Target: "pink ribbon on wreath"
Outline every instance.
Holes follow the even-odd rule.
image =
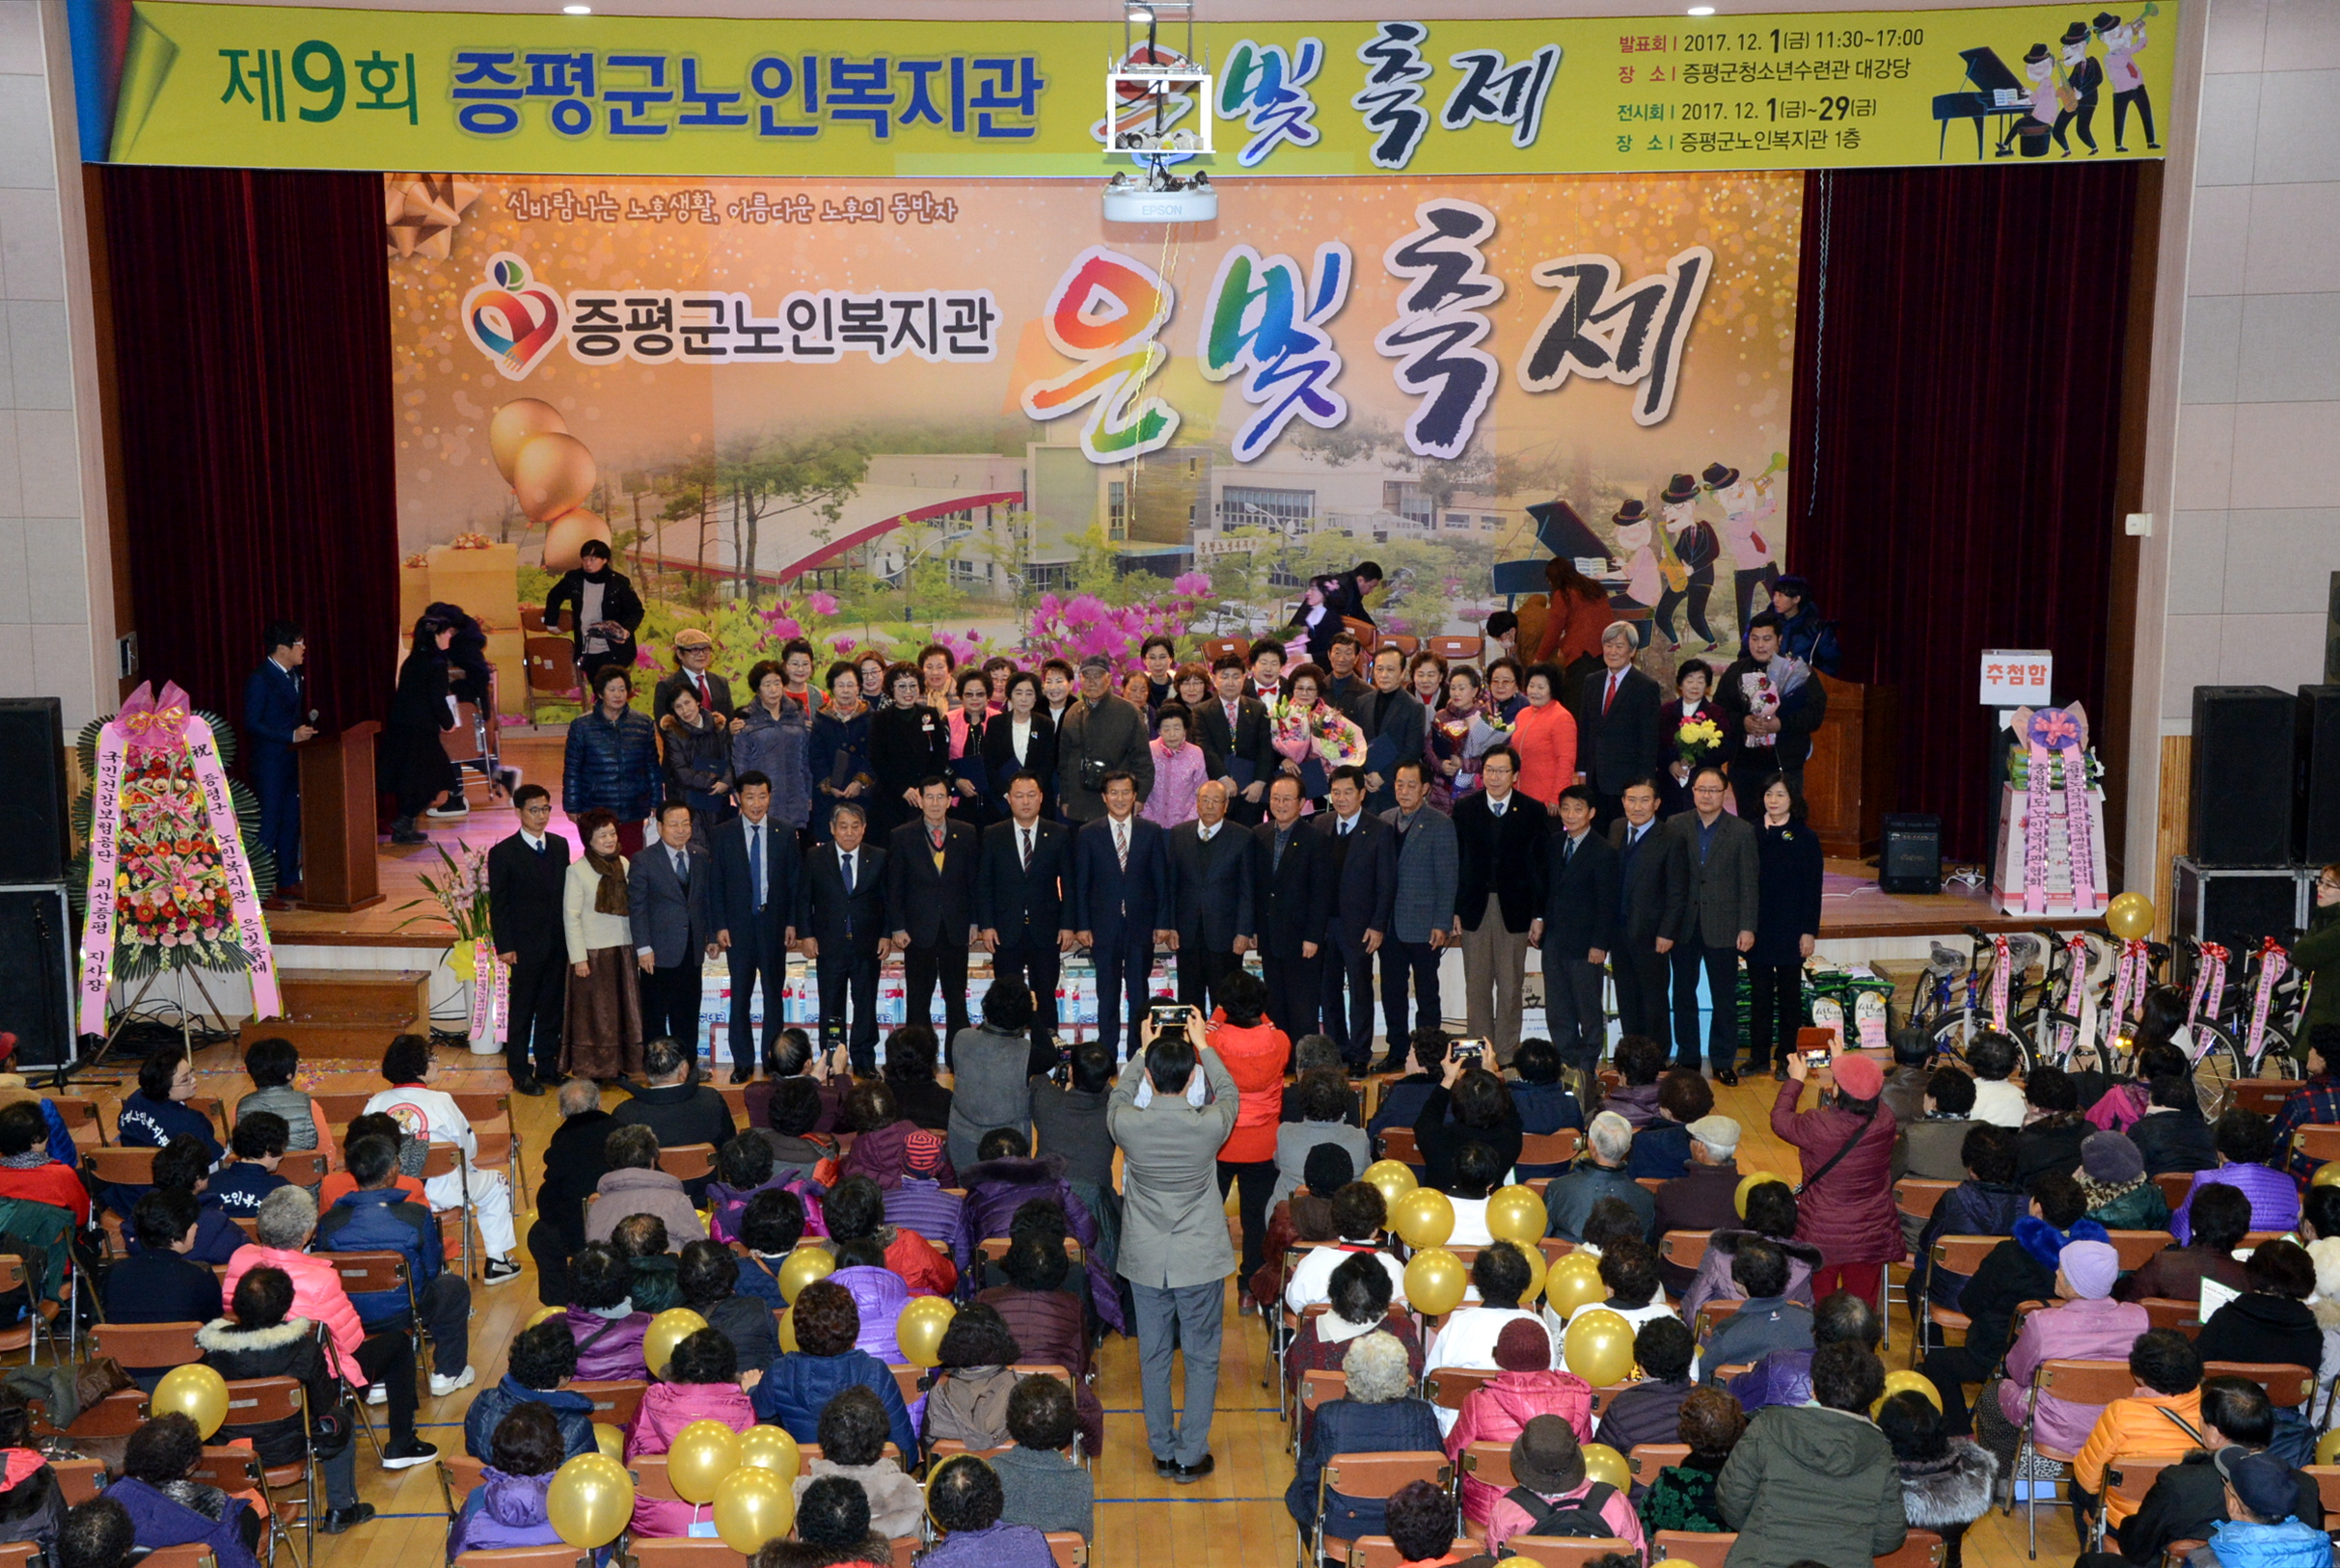
[[[2206,1001],[2214,1011],[2224,992],[2226,971],[2230,954],[2226,948],[2217,943],[2202,943],[2199,949],[2200,961],[2190,1000],[2188,1018],[2190,1024],[2201,1018]]]
[[[2045,880],[2048,848],[2051,792],[2048,777],[2049,753],[2035,727],[2028,743],[2025,849],[2024,905],[2027,913],[2037,914],[2046,912],[2048,902]]]
[[[2131,1007],[2141,1004],[2144,992],[2147,962],[2147,943],[2141,938],[2123,939],[2116,962],[2114,982],[2110,999],[2109,1031],[2116,1035],[2125,1032]]]
[[[2000,933],[1993,936],[1995,956],[1989,994],[1992,1027],[1995,1032],[2004,1033],[2007,1026],[2007,1010],[2011,978],[2011,958],[2009,941],[2005,934]]]
[[[2288,951],[2271,936],[2263,938],[2259,968],[2245,1047],[2246,1061],[2255,1065],[2261,1053],[2269,1013],[2275,988],[2290,966]]]
[[[151,692],[150,684],[143,683],[122,705],[114,721],[122,727],[130,752],[175,749],[184,743],[190,724],[202,724],[194,716],[191,699],[173,682],[166,682],[159,696]]]
[[[115,942],[117,879],[120,867],[121,798],[128,734],[119,719],[101,727],[95,747],[86,914],[77,963],[76,986],[79,996],[78,1034],[104,1034]],[[142,685],[137,695],[145,697],[147,689]]]
[[[509,1010],[510,974],[498,956],[491,937],[478,937],[474,940],[474,973],[469,1035],[475,1040],[502,1038]]]

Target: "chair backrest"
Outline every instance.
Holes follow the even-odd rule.
[[[2128,1273],[2139,1268],[2159,1252],[2174,1244],[2174,1235],[2166,1230],[2110,1230],[2107,1238],[2119,1256],[2119,1268]]]
[[[2314,1373],[2291,1364],[2255,1364],[2217,1361],[2204,1364],[2203,1377],[2236,1376],[2260,1385],[2267,1391],[2272,1404],[2277,1408],[2293,1408],[2306,1403],[2314,1393],[2316,1378]]]
[[[1347,1568],[1400,1568],[1405,1559],[1392,1539],[1384,1534],[1360,1538],[1350,1543],[1346,1562]]]
[[[405,1256],[393,1252],[324,1253],[347,1294],[408,1289],[409,1272]]]
[[[1972,1276],[1992,1251],[2005,1238],[1999,1236],[1951,1235],[1937,1237],[1933,1245],[1932,1259],[1935,1266],[1949,1273],[1964,1276]]]
[[[203,1325],[192,1321],[152,1324],[96,1324],[91,1329],[100,1354],[113,1357],[125,1367],[154,1368],[186,1365],[201,1361],[202,1353],[194,1338]]]
[[[1713,1533],[1673,1530],[1660,1530],[1652,1537],[1648,1555],[1653,1560],[1674,1559],[1694,1564],[1696,1568],[1722,1568],[1738,1537],[1735,1533]]]
[[[962,1441],[945,1439],[937,1441],[931,1445],[930,1458],[937,1461],[958,1455],[970,1454],[987,1461],[1009,1450],[1013,1444],[1005,1444],[990,1447],[971,1448]]]
[[[1473,1442],[1467,1446],[1459,1457],[1463,1473],[1485,1485],[1501,1491],[1508,1490],[1516,1484],[1510,1466],[1510,1445],[1507,1442]]]
[[[1232,654],[1239,658],[1247,655],[1247,644],[1238,638],[1206,638],[1202,643],[1201,661],[1208,667],[1218,659]]]
[[[454,1173],[459,1169],[461,1152],[455,1144],[435,1142],[427,1145],[422,1176],[425,1181]]]
[[[147,1419],[147,1393],[133,1388],[116,1392],[95,1405],[84,1408],[67,1430],[68,1435],[77,1438],[126,1437],[136,1432]]]
[[[2272,1116],[2293,1093],[2303,1087],[2303,1080],[2248,1078],[2234,1080],[2231,1086],[2232,1102],[2235,1108],[2249,1110],[2258,1114]]]
[[[279,1160],[276,1173],[293,1185],[304,1187],[317,1187],[327,1173],[327,1160],[322,1150],[286,1151]]]
[[[458,1508],[482,1481],[485,1462],[469,1454],[443,1449],[436,1464],[450,1508]]]
[[[196,1542],[156,1548],[141,1560],[141,1568],[217,1568],[216,1555],[210,1548]]]
[[[1941,1568],[1945,1558],[1945,1543],[1940,1535],[1928,1530],[1910,1529],[1903,1546],[1893,1553],[1874,1558],[1875,1568]]]
[[[996,1262],[1003,1260],[1014,1239],[1006,1236],[984,1237],[980,1244],[983,1256],[988,1261]],[[1063,1240],[1064,1252],[1069,1263],[1075,1268],[1085,1267],[1085,1256],[1078,1241],[1068,1234]]]
[[[2285,1238],[2289,1235],[2287,1231],[2269,1230],[2254,1230],[2246,1231],[2237,1250],[2239,1253],[2247,1254],[2268,1241]]]
[[[893,1375],[897,1385],[897,1389],[906,1406],[914,1402],[925,1392],[919,1386],[920,1382],[926,1375],[926,1370],[913,1365],[889,1365],[889,1370]]]
[[[231,1130],[226,1123],[224,1107],[219,1096],[194,1095],[182,1102],[188,1108],[205,1117],[224,1134]]]
[[[557,695],[571,695],[578,691],[575,659],[575,645],[568,637],[531,636],[524,638],[524,657],[529,689],[533,692]]]
[[[1566,1164],[1575,1158],[1581,1143],[1580,1134],[1574,1129],[1564,1129],[1550,1133],[1523,1135],[1517,1164],[1536,1166]]]
[[[1479,660],[1486,642],[1482,635],[1441,635],[1429,636],[1428,643],[1428,650],[1451,662]]]
[[[1669,1230],[1660,1237],[1659,1253],[1661,1257],[1681,1268],[1695,1269],[1701,1266],[1712,1230]]]
[[[2183,1172],[2162,1173],[2152,1178],[2163,1193],[2168,1204],[2173,1210],[2182,1205],[2193,1183],[2193,1174]]]
[[[1690,1450],[1688,1444],[1636,1444],[1626,1455],[1628,1469],[1637,1483],[1649,1484],[1664,1468],[1681,1465],[1687,1460]]]
[[[1896,1208],[1901,1214],[1928,1219],[1935,1211],[1944,1196],[1959,1184],[1953,1181],[1910,1177],[1906,1177],[1893,1184],[1892,1193]]]
[[[725,1083],[713,1085],[725,1102],[738,1124],[745,1125],[748,1120],[746,1096],[748,1088],[748,1084],[733,1085]]]
[[[2147,1311],[2151,1327],[2158,1329],[2165,1328],[2177,1330],[2190,1338],[2198,1335],[2202,1326],[2197,1302],[2174,1298],[2145,1298],[2137,1303]]]
[[[484,1124],[503,1122],[504,1130],[509,1130],[509,1095],[504,1092],[456,1092],[449,1094],[458,1109],[475,1132],[481,1130]]]
[[[592,1400],[592,1420],[624,1428],[630,1426],[649,1385],[645,1380],[582,1380],[571,1383],[571,1390]]]
[[[95,1101],[88,1097],[69,1095],[49,1095],[48,1100],[56,1109],[69,1132],[85,1127],[95,1127],[102,1133],[103,1127]]]
[[[229,1404],[226,1424],[241,1426],[279,1420],[302,1415],[306,1406],[304,1385],[286,1375],[227,1382]]]
[[[107,1477],[106,1469],[102,1461],[93,1459],[50,1460],[50,1467],[62,1496],[68,1506],[92,1500],[100,1494]]]
[[[2318,1123],[2299,1126],[2293,1133],[2293,1148],[2296,1152],[2318,1164],[2340,1158],[2340,1124]]]
[[[264,1489],[263,1466],[253,1448],[233,1446],[206,1446],[203,1448],[196,1468],[189,1478],[201,1483],[215,1486],[231,1494],[246,1490],[258,1491]]]
[[[2141,1502],[2163,1469],[2180,1462],[2176,1456],[2123,1456],[2109,1463],[2105,1470],[2105,1490],[2134,1502]]]
[[[345,1134],[348,1122],[363,1113],[366,1103],[372,1097],[369,1092],[317,1092],[311,1095],[312,1101],[326,1117],[337,1139]]]
[[[1694,1327],[1697,1338],[1701,1343],[1710,1338],[1716,1327],[1723,1319],[1735,1314],[1743,1303],[1738,1299],[1710,1299],[1700,1306]]]
[[[1443,1489],[1452,1485],[1452,1468],[1442,1451],[1389,1451],[1347,1452],[1325,1462],[1322,1472],[1324,1489],[1351,1499],[1385,1499],[1414,1480],[1422,1480]]]
[[[591,1568],[592,1554],[562,1544],[550,1546],[466,1551],[453,1559],[458,1568]]]
[[[1618,1538],[1583,1538],[1546,1537],[1523,1534],[1510,1537],[1506,1544],[1507,1554],[1528,1558],[1548,1568],[1580,1568],[1598,1557],[1611,1553],[1621,1553],[1631,1556],[1633,1550],[1630,1542]]]
[[[1447,1367],[1427,1373],[1424,1385],[1424,1395],[1434,1405],[1458,1411],[1471,1392],[1502,1374],[1498,1371]]]
[[[101,1183],[129,1186],[151,1186],[153,1163],[160,1149],[142,1147],[102,1146],[82,1150],[85,1168]]]
[[[1045,1536],[1057,1568],[1087,1568],[1089,1558],[1089,1542],[1076,1531],[1048,1531]]]
[[[2077,1360],[2051,1360],[2041,1363],[2033,1373],[2033,1386],[2042,1394],[2052,1394],[2071,1405],[2102,1407],[2136,1392],[2136,1379],[2125,1361]]]
[[[257,1243],[258,1240],[257,1216],[230,1215],[231,1220],[246,1234],[248,1240]]]
[[[1632,1382],[1593,1387],[1591,1392],[1592,1401],[1591,1412],[1596,1418],[1605,1413],[1609,1404],[1625,1389],[1635,1386]]]
[[[2340,1465],[2317,1465],[2306,1467],[2303,1472],[2315,1479],[2327,1520],[2340,1510]]]
[[[692,1144],[660,1149],[659,1169],[680,1180],[689,1181],[712,1175],[715,1169],[716,1150],[712,1144]]]
[[[638,1496],[663,1500],[681,1500],[673,1489],[668,1472],[668,1456],[662,1454],[639,1454],[627,1459],[624,1464],[633,1476]]]
[[[1300,1408],[1311,1413],[1323,1404],[1346,1397],[1347,1377],[1345,1371],[1326,1369],[1311,1369],[1302,1372],[1298,1393]]]
[[[630,1545],[637,1568],[738,1568],[749,1559],[717,1538],[655,1538],[637,1536]]]
[[[1411,1165],[1421,1165],[1422,1160],[1412,1127],[1392,1126],[1380,1133],[1380,1157]]]

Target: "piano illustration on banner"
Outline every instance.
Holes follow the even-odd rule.
[[[1938,95],[1933,100],[1933,116],[1942,127],[1938,142],[1938,159],[1946,155],[1946,127],[1951,119],[1971,119],[1975,130],[1978,161],[1983,157],[1985,120],[2008,116],[1999,143],[2002,150],[2014,132],[2016,122],[2031,112],[2030,95],[2024,83],[1989,46],[1959,51],[1966,64],[1966,78],[1973,90]]]

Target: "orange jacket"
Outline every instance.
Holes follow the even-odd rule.
[[[895,1238],[885,1249],[885,1266],[907,1281],[913,1295],[950,1296],[959,1276],[955,1262],[947,1253],[939,1252],[919,1232],[897,1228]]]
[[[1511,744],[1520,757],[1517,790],[1548,807],[1556,803],[1561,791],[1575,783],[1577,739],[1575,721],[1560,693],[1555,693],[1554,700],[1541,708],[1523,706],[1514,718]]]
[[[2103,1495],[2106,1467],[2127,1457],[2164,1456],[2174,1459],[2202,1445],[2196,1440],[2202,1429],[2200,1389],[2173,1396],[2142,1392],[2108,1404],[2077,1456],[2074,1473],[2081,1487]],[[2137,1503],[2116,1495],[2103,1497],[2108,1522],[2116,1527],[2136,1511]],[[2173,1415],[2194,1430],[2190,1434],[2170,1419]]]
[[[1291,1054],[1290,1037],[1269,1023],[1240,1029],[1225,1022],[1223,1011],[1214,1011],[1209,1042],[1217,1051],[1239,1091],[1238,1119],[1217,1157],[1227,1163],[1271,1162],[1275,1157],[1285,1072]]]

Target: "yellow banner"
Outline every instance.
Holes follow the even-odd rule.
[[[672,176],[956,177],[1102,176],[1108,127],[1141,108],[1110,96],[1106,78],[1129,47],[1119,23],[740,20],[456,14],[96,0],[73,11],[85,158],[156,164]],[[1196,28],[1193,68],[1211,73],[1208,89],[1172,95],[1169,123],[1211,142],[1211,175],[1665,173],[2159,155],[2155,107],[2168,105],[2175,0],[2135,12],[2054,6],[1715,17],[1211,25]]]

